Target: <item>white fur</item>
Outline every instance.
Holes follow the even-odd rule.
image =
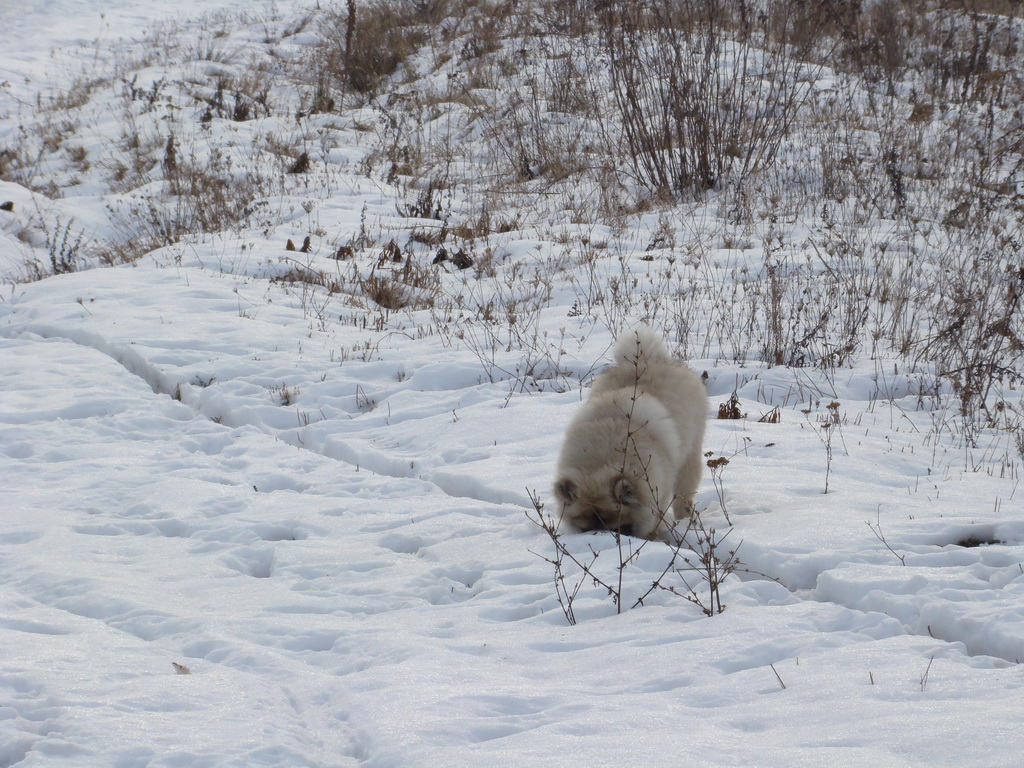
[[[621,334],[612,352],[617,364],[596,378],[589,397],[569,425],[558,463],[554,491],[561,507],[562,518],[581,530],[610,529],[647,538],[663,535],[676,520],[689,515],[703,465],[702,445],[707,409],[707,395],[702,381],[695,373],[673,359],[659,336],[643,326]]]

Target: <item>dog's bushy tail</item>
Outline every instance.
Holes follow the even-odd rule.
[[[634,365],[644,368],[653,363],[671,362],[672,358],[662,338],[647,326],[641,325],[621,333],[613,349],[613,355],[617,364]]]

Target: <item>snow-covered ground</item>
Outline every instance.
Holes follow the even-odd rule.
[[[571,625],[556,591],[553,542],[533,520],[532,492],[547,502],[561,434],[614,339],[609,326],[578,312],[579,285],[559,279],[522,334],[534,334],[531,362],[555,367],[550,376],[526,374],[513,332],[443,317],[447,307],[393,313],[282,281],[286,241],[318,227],[344,241],[371,221],[386,232],[395,201],[360,175],[354,164],[368,150],[355,137],[327,193],[265,235],[255,230],[159,249],[133,266],[86,270],[4,287],[0,325],[0,766],[576,766],[1014,766],[1024,752],[1024,525],[1018,489],[1020,465],[1000,431],[981,432],[974,444],[942,425],[956,416],[950,393],[923,396],[913,377],[866,358],[832,372],[725,362],[717,354],[688,361],[707,377],[713,407],[704,449],[729,463],[703,481],[696,505],[743,565],[720,584],[725,611],[709,617],[695,601],[650,585],[657,579],[709,606],[709,588],[693,570],[662,575],[673,554],[668,544],[622,539],[622,547],[644,549],[619,572],[620,547],[612,533],[564,534],[563,545],[612,581],[621,575],[620,604],[566,563],[562,574],[574,596]],[[153,22],[250,5],[224,2],[98,3],[52,0],[3,15],[4,135],[11,136],[25,94],[115,39],[140,39]],[[558,270],[559,249],[533,232],[498,247],[499,277],[442,277],[471,296],[477,280],[497,292],[510,270]],[[1,183],[0,200],[89,223],[89,236],[102,232],[102,200],[86,190],[46,203],[18,184]],[[4,224],[4,264],[41,252]],[[745,418],[713,418],[735,390]],[[341,271],[322,244],[304,263]],[[778,405],[778,424],[757,420]]]

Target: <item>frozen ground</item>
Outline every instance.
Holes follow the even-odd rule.
[[[564,373],[530,388],[507,355],[482,336],[425,332],[426,315],[381,328],[311,312],[313,299],[271,279],[287,230],[271,237],[213,238],[175,254],[162,251],[130,267],[94,269],[6,287],[0,304],[0,766],[1016,766],[1024,752],[1024,520],[1019,512],[1018,465],[989,434],[974,449],[935,423],[951,417],[948,405],[916,395],[914,382],[873,363],[858,363],[835,376],[690,360],[698,371],[707,370],[713,408],[736,390],[747,418],[711,420],[705,450],[727,458],[720,493],[707,475],[697,498],[707,524],[727,529],[743,570],[721,586],[724,613],[709,617],[678,595],[659,590],[629,609],[665,568],[668,546],[650,542],[623,573],[622,613],[602,590],[572,571],[565,576],[580,585],[570,626],[554,589],[551,540],[528,518],[534,489],[546,500],[562,430],[603,362],[611,333],[571,312],[575,293],[559,288],[539,319]],[[17,77],[45,71],[48,45],[79,43],[78,30],[101,26],[90,3],[32,3],[33,11],[1,33]],[[319,202],[325,229],[355,231],[377,192],[359,190]],[[611,534],[568,535],[567,546],[576,552],[601,551],[600,569],[619,562]],[[150,20],[127,3],[104,5],[119,34],[141,33]],[[147,13],[209,11],[210,3],[149,3]],[[515,242],[506,257],[541,260],[549,251]],[[687,581],[706,602],[707,586],[692,571],[670,577]],[[828,402],[836,402],[839,423],[827,430]],[[0,197],[31,199],[6,183]],[[757,418],[779,405],[780,423]]]

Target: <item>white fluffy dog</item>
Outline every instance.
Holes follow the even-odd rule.
[[[644,326],[621,334],[613,351],[617,364],[597,377],[587,400],[570,423],[559,458],[554,493],[562,505],[562,518],[582,530],[606,529],[646,538],[662,537],[675,521],[692,514],[692,500],[703,470],[702,444],[707,410],[707,394],[702,380],[692,371],[672,358],[660,337]]]

